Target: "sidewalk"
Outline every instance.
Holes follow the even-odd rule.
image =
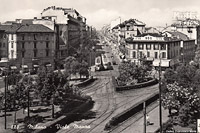
[[[160,127],[159,120],[159,106],[157,107],[148,113],[150,122],[154,124],[152,125],[148,125],[146,128],[146,133],[153,133]],[[144,117],[141,118],[136,122],[128,128],[125,130],[123,131],[126,133],[131,133],[134,129],[134,133],[144,133]],[[168,110],[164,110],[162,107],[162,123],[168,122],[166,121],[169,119],[168,114]]]

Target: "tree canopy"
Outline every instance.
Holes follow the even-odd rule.
[[[142,66],[138,66],[133,63],[128,61],[129,62],[124,62],[119,65],[119,72],[118,83],[121,85],[127,85],[139,82],[142,82],[148,74],[147,69],[144,69],[146,68]]]

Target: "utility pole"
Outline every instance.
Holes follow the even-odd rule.
[[[29,89],[30,85],[30,77],[28,77],[28,82],[27,91],[28,95],[27,93],[28,97],[28,106],[27,110],[28,114],[28,118],[30,118],[30,95],[29,91],[30,87]]]
[[[3,71],[5,72],[5,81],[4,79],[5,85],[5,113],[4,111],[5,115],[4,113],[5,121],[5,129],[7,129],[7,72]]]
[[[161,57],[160,48],[161,44],[159,47],[159,61],[160,59],[159,64],[159,111],[160,125],[160,133],[162,133],[162,105],[161,92]]]
[[[29,87],[27,88],[28,90],[28,110],[27,108],[28,112],[28,118],[30,118],[30,98],[29,91]]]
[[[144,102],[143,105],[144,118],[144,133],[146,133],[146,102]]]

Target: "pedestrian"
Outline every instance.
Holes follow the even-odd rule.
[[[147,127],[149,125],[150,125],[149,115],[147,113],[146,118]]]

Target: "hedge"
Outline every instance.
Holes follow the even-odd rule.
[[[76,85],[76,86],[80,87],[84,87],[90,84],[96,80],[96,79],[92,77],[88,79]]]
[[[136,89],[145,87],[154,85],[158,83],[158,80],[157,79],[153,79],[149,81],[141,83],[139,83],[135,85],[120,86],[119,87],[116,80],[113,76],[112,78],[112,82],[116,91],[121,91],[125,90]]]

